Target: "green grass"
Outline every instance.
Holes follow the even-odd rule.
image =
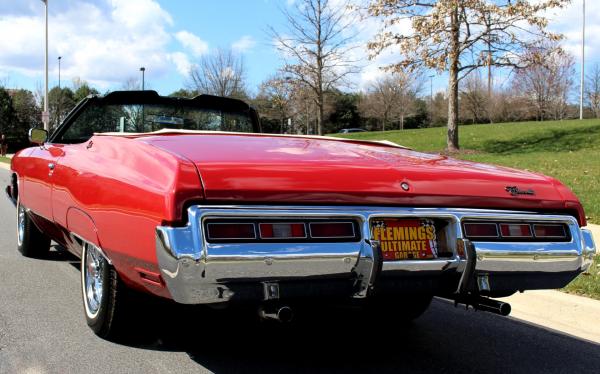
[[[453,156],[463,159],[507,166],[534,171],[557,178],[573,190],[580,199],[590,222],[600,224],[600,120],[571,120],[562,121],[530,122],[461,126],[459,131],[461,152]],[[432,128],[426,129],[348,134],[343,137],[373,140],[389,140],[420,151],[435,152],[443,151],[446,145],[446,128]],[[588,296],[600,300],[600,256],[596,256],[594,263],[586,274],[582,274],[561,291]]]
[[[570,188],[580,199],[591,223],[600,223],[600,120],[568,120],[563,121],[529,122],[461,126],[459,131],[461,152],[453,156],[462,159],[501,165],[537,172],[557,178]],[[443,151],[446,145],[446,128],[429,128],[412,130],[360,133],[336,135],[351,138],[373,140],[389,140],[420,151],[433,152]]]
[[[600,255],[595,256],[594,262],[586,273],[580,275],[566,287],[562,290],[569,293],[571,293],[589,297],[600,300]]]
[[[10,158],[6,157],[4,157],[0,156],[0,162],[2,162],[10,164],[11,160]]]

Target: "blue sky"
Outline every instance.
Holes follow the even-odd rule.
[[[232,48],[243,55],[250,91],[255,92],[259,83],[275,72],[282,62],[267,33],[268,24],[283,30],[283,17],[278,9],[290,6],[295,0],[49,0],[50,35],[49,56],[50,86],[56,85],[58,78],[57,56],[62,56],[62,83],[68,85],[75,77],[89,82],[101,91],[119,89],[127,79],[140,79],[139,66],[146,67],[146,86],[166,95],[186,85],[188,69],[203,56],[218,48]],[[9,87],[22,87],[35,90],[43,86],[43,27],[44,3],[39,0],[0,0],[0,83]],[[580,48],[581,0],[573,0],[568,8],[550,15],[552,29],[566,34],[565,48],[575,56],[579,64]],[[600,1],[588,1],[588,22],[587,62],[591,64],[600,60],[600,38],[595,38],[600,32]],[[364,50],[357,54],[363,61],[364,70],[353,79],[357,87],[361,88],[381,74],[378,67],[389,61],[390,55],[368,62]],[[374,23],[362,22],[358,42],[366,42],[376,30]],[[447,86],[443,76],[434,80],[434,91],[442,90]]]

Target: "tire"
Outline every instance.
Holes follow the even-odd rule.
[[[95,334],[102,338],[114,341],[122,338],[127,326],[127,322],[130,318],[127,312],[129,302],[128,295],[128,290],[119,277],[115,269],[109,263],[98,248],[92,244],[84,242],[81,260],[81,273],[82,295],[85,315],[88,326],[92,329]]]
[[[433,298],[433,295],[408,295],[394,298],[388,297],[375,297],[368,300],[363,310],[372,318],[382,318],[382,316],[394,316],[394,319],[401,322],[408,323],[420,317],[428,308]]]
[[[25,257],[38,258],[42,258],[48,254],[50,247],[50,239],[45,234],[41,232],[31,219],[25,207],[21,204],[18,198],[17,205],[17,247],[20,253]]]

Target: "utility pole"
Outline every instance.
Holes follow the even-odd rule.
[[[44,100],[44,104],[42,116],[42,120],[46,131],[50,131],[49,115],[48,106],[48,0],[42,0],[45,5],[45,83]]]
[[[142,72],[142,91],[146,90],[145,89],[145,67],[140,67],[140,71]]]
[[[432,106],[433,102],[433,77],[436,75],[431,75],[429,76],[430,80],[430,106]]]
[[[492,64],[491,41],[491,33],[490,29],[491,25],[491,17],[489,12],[487,15],[486,29],[487,39],[487,48],[488,46],[487,55],[488,81],[487,83],[488,97],[487,107],[488,109],[489,122],[492,123],[492,117],[491,113],[492,103]]]
[[[58,84],[59,90],[61,87],[61,62],[62,56],[58,56]]]
[[[582,33],[582,47],[581,66],[580,89],[580,120],[584,119],[583,118],[583,111],[584,89],[584,84],[585,62],[585,20],[586,16],[585,11],[585,0],[583,0],[583,5],[582,12],[583,10]]]
[[[62,99],[61,78],[61,62],[62,56],[58,56],[58,79],[59,97],[58,108],[57,113],[58,119],[58,123],[59,125],[62,120],[61,115]]]

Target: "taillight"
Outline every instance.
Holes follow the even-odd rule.
[[[484,241],[546,241],[550,240],[555,241],[566,241],[570,240],[569,232],[566,224],[560,223],[524,222],[471,222],[463,222],[464,236],[469,239]]]
[[[327,242],[340,242],[359,241],[361,237],[356,221],[346,220],[348,221],[336,220],[329,221],[320,218],[308,219],[262,218],[245,218],[215,218],[205,220],[203,226],[206,233],[205,237],[208,242],[297,242],[312,242],[316,241]]]
[[[464,223],[465,236],[469,238],[498,238],[499,236],[497,225],[496,223]]]
[[[353,223],[351,222],[310,222],[310,233],[312,238],[325,239],[350,238],[354,238],[356,236]]]
[[[565,229],[564,225],[558,224],[534,224],[534,231],[536,238],[560,238],[564,239],[567,238],[567,233]]]
[[[304,223],[259,223],[260,239],[299,239],[307,237]]]
[[[242,223],[229,222],[225,223],[207,223],[207,236],[209,240],[233,240],[252,239],[256,239],[255,227],[253,223]]]
[[[528,238],[532,237],[531,227],[529,224],[517,223],[500,223],[500,230],[502,237]]]

